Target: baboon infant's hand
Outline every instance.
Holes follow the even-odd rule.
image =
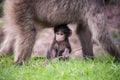
[[[62,56],[63,58],[67,58],[69,55],[69,50],[70,49],[66,48]]]

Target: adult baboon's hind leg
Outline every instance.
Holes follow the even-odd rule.
[[[107,29],[103,28],[99,28],[101,29],[96,31],[98,31],[98,39],[101,45],[111,56],[116,57],[114,58],[118,61],[120,61],[120,52],[118,48],[117,46],[116,48],[116,46],[113,42],[109,34]]]
[[[120,61],[120,52],[118,48],[116,47],[111,38],[106,25],[106,23],[105,19],[106,21],[105,14],[102,12],[98,13],[95,13],[93,17],[93,15],[89,15],[88,22],[88,24],[90,28],[93,35],[93,39],[94,38],[99,42],[97,43],[101,43],[100,44],[111,56],[115,57],[116,60]]]
[[[93,52],[93,47],[91,38],[92,36],[90,31],[88,27],[87,26],[87,25],[80,23],[82,24],[78,24],[77,27],[77,31],[76,32],[80,40],[82,46],[83,56],[83,57],[87,58],[85,57],[92,58],[93,60],[93,55],[94,57]]]

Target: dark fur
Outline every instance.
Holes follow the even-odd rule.
[[[120,52],[111,39],[107,29],[106,22],[106,15],[104,12],[104,7],[103,9],[104,4],[103,0],[7,0],[5,1],[4,10],[4,17],[5,21],[4,30],[6,31],[6,35],[1,47],[0,52],[1,55],[4,54],[8,53],[11,48],[9,47],[13,47],[15,56],[14,58],[14,62],[17,64],[21,63],[23,61],[28,59],[31,55],[33,47],[35,41],[36,31],[36,24],[41,26],[40,29],[47,27],[54,26],[62,24],[76,23],[77,25],[77,33],[82,45],[82,49],[84,54],[84,57],[93,57],[93,47],[91,39],[92,36],[98,43],[100,43],[105,50],[109,52],[109,54],[116,58],[114,59],[120,60]]]
[[[60,59],[64,60],[68,58],[70,53],[71,53],[72,49],[71,51],[71,46],[69,42],[69,36],[71,35],[71,31],[67,26],[66,24],[62,24],[62,25],[55,26],[54,29],[54,34],[55,34],[60,31],[63,33],[64,33],[65,37],[65,38],[66,39],[61,42],[57,42],[55,38],[56,38],[56,34],[54,37],[53,43],[52,43],[50,48],[47,53],[47,59],[53,59],[57,57]],[[66,52],[65,49],[68,49]]]
[[[68,24],[61,24],[63,25],[58,25],[54,27],[54,34],[56,34],[59,30],[65,34],[66,39],[68,39],[69,36],[71,36],[72,32],[67,25]]]

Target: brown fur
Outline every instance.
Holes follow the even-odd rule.
[[[28,59],[31,55],[34,43],[35,42],[36,30],[35,25],[37,24],[36,23],[43,27],[40,28],[42,28],[59,25],[62,24],[76,23],[78,27],[77,30],[78,37],[79,37],[82,44],[82,48],[84,55],[84,57],[88,56],[89,57],[93,57],[92,43],[91,39],[92,35],[94,39],[96,39],[97,42],[101,44],[104,49],[106,50],[114,57],[118,60],[120,60],[120,52],[116,46],[115,46],[110,37],[106,26],[106,18],[105,14],[103,10],[104,10],[103,5],[104,7],[103,0],[7,0],[5,1],[4,10],[4,16],[5,22],[4,29],[7,33],[1,47],[0,52],[1,55],[9,52],[11,46],[14,50],[15,58],[14,57],[14,62],[17,64],[21,63],[23,61]],[[14,48],[13,46],[14,44]]]

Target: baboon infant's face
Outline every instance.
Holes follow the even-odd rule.
[[[60,42],[65,40],[65,34],[63,32],[60,31],[56,32],[55,36],[56,35],[56,37],[55,37],[57,42]]]

